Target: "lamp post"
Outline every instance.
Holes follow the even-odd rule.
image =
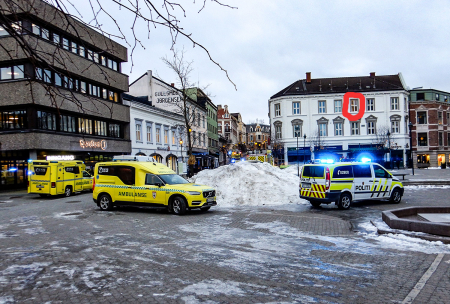
[[[391,164],[391,153],[390,140],[390,136],[391,134],[389,130],[387,132],[388,139],[389,155],[389,169],[392,169]]]
[[[299,177],[299,164],[298,153],[299,155],[298,150],[298,141],[299,133],[298,131],[296,132],[295,133],[297,141],[297,145],[296,150],[297,148],[296,152],[297,150],[297,163],[298,175]]]
[[[412,129],[413,125],[411,121],[410,121],[408,125],[409,129],[410,141],[410,162],[412,170],[412,175],[414,175],[414,168],[413,157],[412,140]]]
[[[306,137],[307,137],[305,133],[303,137],[304,139],[304,150],[303,151],[304,163],[305,165],[305,145]]]
[[[182,152],[182,148],[183,140],[180,139],[179,144],[180,142],[181,152],[181,161],[183,161]]]

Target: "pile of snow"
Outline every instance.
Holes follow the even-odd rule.
[[[298,171],[301,175],[302,167],[304,166],[300,165],[301,166],[296,165],[292,165],[288,167],[284,169],[283,170],[282,168],[283,172],[295,175],[296,177],[298,173]]]
[[[227,207],[238,206],[282,205],[292,203],[309,203],[304,200],[299,198],[299,185],[300,179],[296,176],[283,169],[283,170],[266,163],[258,163],[241,162],[225,166],[210,170],[203,170],[189,180],[192,182],[210,186],[216,188],[216,196],[218,205]]]

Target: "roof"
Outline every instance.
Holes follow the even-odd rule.
[[[400,73],[395,75],[369,76],[347,77],[311,79],[311,83],[307,83],[305,79],[298,80],[271,97],[271,99],[284,96],[306,95],[317,94],[331,94],[351,92],[364,92],[381,91],[402,90],[406,90],[403,84],[401,75]]]

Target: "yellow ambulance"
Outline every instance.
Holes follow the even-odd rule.
[[[380,164],[369,162],[344,162],[340,163],[330,163],[308,164],[303,166],[301,175],[300,188],[300,197],[309,201],[315,208],[322,204],[328,204],[335,202],[339,209],[349,209],[353,200],[388,200],[393,203],[400,203],[404,190],[403,186],[399,179],[394,176],[382,166]]]
[[[38,160],[34,160],[28,163],[28,193],[36,193],[43,197],[49,195],[58,195],[62,194],[68,197],[70,196],[75,192],[92,189],[93,179],[85,170],[85,164],[81,161],[60,161],[54,160],[50,161]]]
[[[115,158],[110,162],[100,162],[95,165],[94,174],[94,180],[93,197],[94,201],[101,210],[111,210],[115,206],[127,205],[131,206],[163,208],[178,215],[183,215],[188,209],[199,209],[203,211],[209,210],[211,206],[217,206],[215,190],[208,186],[190,183],[163,164],[155,162],[153,158],[141,156],[121,156]]]

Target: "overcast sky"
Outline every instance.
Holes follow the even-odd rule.
[[[246,123],[259,118],[268,123],[267,101],[271,96],[297,80],[305,78],[305,72],[312,72],[312,78],[363,76],[375,71],[377,75],[384,75],[402,73],[407,85],[411,88],[417,87],[432,88],[450,92],[450,1],[360,1],[329,1],[311,0],[307,1],[283,0],[222,0],[227,4],[238,7],[234,9],[220,6],[208,0],[204,11],[197,13],[203,1],[185,1],[186,17],[179,14],[181,25],[198,42],[205,46],[211,54],[228,72],[237,89],[228,81],[224,73],[210,61],[203,50],[193,47],[184,37],[178,40],[177,48],[185,48],[187,59],[194,60],[192,78],[203,86],[208,85],[214,104],[228,105],[231,112],[240,112]],[[170,54],[170,38],[167,28],[153,28],[147,40],[147,29],[144,23],[138,23],[140,37],[146,49],[137,48],[134,54],[134,66],[130,74],[131,62],[124,64],[122,70],[130,76],[130,83],[148,70],[152,70],[163,80],[169,83],[177,81],[172,71],[165,67],[160,58]],[[111,9],[118,17],[126,34],[133,17],[124,11],[116,11],[111,4]],[[104,26],[114,32],[112,25],[106,21]],[[111,0],[101,0],[103,4]]]

